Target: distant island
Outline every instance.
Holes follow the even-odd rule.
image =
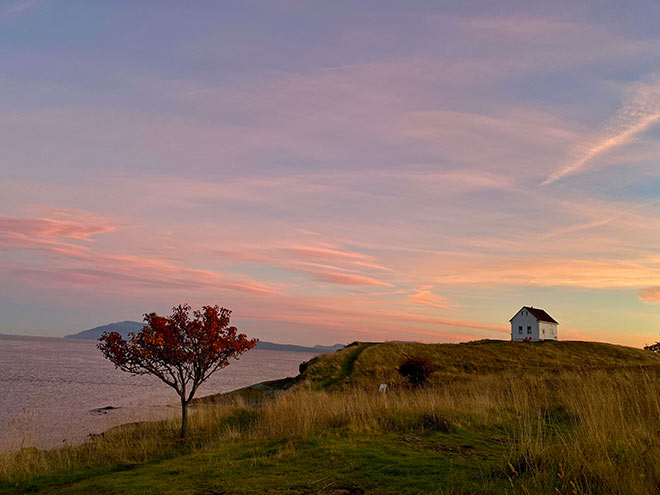
[[[72,339],[79,339],[96,340],[105,332],[118,332],[126,339],[129,333],[134,332],[138,332],[143,328],[144,323],[132,321],[122,321],[96,327],[73,334],[64,336],[65,338]],[[282,344],[264,341],[260,341],[255,348],[265,350],[274,350],[300,352],[320,353],[324,353],[338,350],[344,347],[341,343],[329,346],[317,345],[309,347],[291,344]]]
[[[118,332],[126,339],[131,332],[139,332],[144,327],[144,323],[132,321],[121,321],[96,327],[73,334],[64,336],[65,338],[74,339],[82,339],[97,340],[105,332]]]

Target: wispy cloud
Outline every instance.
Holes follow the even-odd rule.
[[[0,249],[39,250],[46,252],[71,256],[82,256],[89,252],[89,247],[85,245],[91,243],[95,235],[111,232],[117,227],[105,219],[89,218],[84,221],[66,220],[51,218],[25,218],[0,216]]]
[[[342,261],[354,265],[378,270],[391,271],[390,269],[375,263],[373,257],[357,252],[350,252],[328,247],[306,246],[297,245],[289,248],[284,248],[283,251],[296,258],[301,259],[308,259],[318,261]]]
[[[48,288],[52,290],[67,288],[75,288],[89,290],[100,290],[108,292],[127,293],[135,289],[150,289],[161,293],[165,292],[182,294],[191,292],[206,293],[210,291],[234,291],[259,294],[274,294],[276,290],[265,284],[255,281],[234,279],[212,271],[182,267],[160,260],[139,257],[111,256],[103,256],[89,253],[84,256],[76,256],[76,261],[83,263],[55,266],[51,264],[45,266],[23,265],[17,264],[0,266],[0,273],[41,289]]]
[[[89,245],[96,235],[116,230],[114,226],[81,221],[65,220],[46,218],[16,218],[0,216],[0,250],[10,250],[38,252],[51,258],[45,265],[33,262],[27,264],[19,262],[1,266],[4,273],[31,283],[43,284],[47,282],[55,287],[77,286],[90,288],[115,287],[119,291],[123,290],[117,283],[130,283],[163,290],[199,289],[210,290],[233,290],[255,293],[271,294],[277,292],[272,286],[256,281],[232,278],[213,271],[176,265],[164,259],[124,254],[120,255],[100,253]],[[85,245],[78,244],[74,241],[85,241]]]
[[[240,251],[213,250],[219,254],[236,261],[269,265],[307,274],[315,281],[345,286],[360,286],[393,287],[391,283],[378,277],[383,273],[394,271],[378,263],[374,257],[354,250],[350,251],[328,243],[317,245],[294,244],[286,246],[278,246],[266,247],[263,242],[258,246],[242,246]],[[380,273],[377,278],[372,272]]]
[[[647,84],[637,85],[633,96],[620,110],[603,131],[595,136],[588,142],[573,152],[573,156],[569,162],[549,175],[541,184],[548,185],[568,176],[580,173],[587,169],[597,167],[597,159],[606,153],[634,142],[644,133],[660,122],[660,81]]]
[[[498,338],[510,328],[505,324],[490,324],[471,320],[455,319],[421,314],[408,310],[394,310],[390,308],[365,308],[357,304],[350,305],[343,299],[332,298],[326,303],[298,298],[294,301],[280,302],[276,308],[266,308],[253,316],[266,319],[275,319],[291,322],[304,322],[310,326],[344,328],[353,332],[359,332],[363,329],[382,338],[388,333],[399,336],[403,334],[424,336],[428,338],[443,336],[450,340],[457,340],[456,329],[467,329],[487,332]],[[438,326],[446,328],[442,331],[438,330]]]
[[[556,229],[542,235],[541,238],[543,240],[548,239],[559,236],[581,232],[588,230],[595,229],[606,225],[613,221],[615,217],[611,217],[609,218],[601,219],[591,222],[583,223],[572,225],[568,227],[560,228]]]
[[[4,216],[0,216],[0,233],[11,234],[30,237],[49,238],[61,238],[89,242],[91,241],[93,236],[99,234],[113,231],[116,227],[114,225],[93,223],[82,223],[71,221],[48,218],[20,218]]]
[[[660,266],[648,260],[640,258],[634,259],[584,259],[564,257],[534,257],[528,256],[521,260],[511,259],[504,257],[497,259],[493,257],[470,257],[462,259],[458,255],[450,268],[433,270],[430,266],[427,271],[435,276],[434,283],[438,286],[446,287],[451,284],[458,286],[493,287],[511,286],[516,287],[574,287],[598,289],[617,288],[633,288],[648,285],[660,279]]]
[[[649,287],[638,290],[638,296],[640,300],[646,303],[653,304],[660,304],[660,286],[652,286],[654,287]]]
[[[321,271],[310,271],[314,279],[323,282],[327,282],[335,284],[354,286],[375,286],[392,287],[392,284],[377,279],[372,277],[341,272]]]
[[[451,306],[449,302],[445,297],[432,293],[432,286],[421,286],[420,288],[414,289],[413,293],[407,296],[409,300],[421,305],[442,309],[449,309]]]
[[[8,16],[18,14],[26,11],[36,6],[38,0],[20,0],[0,10],[0,16]]]

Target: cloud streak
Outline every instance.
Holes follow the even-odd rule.
[[[636,141],[638,137],[656,125],[660,122],[660,82],[651,84],[645,84],[638,87],[631,101],[622,107],[615,118],[611,121],[604,132],[594,138],[584,147],[573,153],[577,156],[568,163],[551,174],[543,181],[541,185],[549,185],[565,177],[577,174],[589,168],[594,168],[599,165],[593,163],[601,156],[618,148],[623,147]]]
[[[414,290],[413,294],[408,294],[407,298],[417,304],[440,309],[449,309],[451,306],[448,300],[441,296],[434,294],[431,286],[423,286]]]
[[[347,273],[324,271],[310,271],[314,279],[319,281],[342,285],[355,286],[372,286],[393,287],[392,284],[371,277]]]
[[[5,16],[9,16],[22,13],[31,9],[36,6],[37,2],[36,0],[19,0],[19,1],[3,9],[0,9],[0,17]]]
[[[91,288],[113,288],[122,292],[122,285],[130,283],[163,290],[229,290],[265,294],[275,293],[276,289],[258,281],[232,279],[213,271],[179,266],[165,260],[134,255],[119,255],[99,253],[90,246],[76,244],[72,241],[91,243],[96,235],[114,231],[114,225],[101,225],[84,221],[62,220],[47,218],[15,218],[0,216],[0,250],[34,251],[51,257],[45,265],[18,263],[2,266],[3,272],[33,284],[50,283],[53,287],[84,286]]]
[[[80,241],[91,242],[93,236],[104,233],[111,232],[117,228],[113,224],[85,223],[47,218],[20,218],[4,216],[0,216],[0,233],[11,234],[18,236],[46,238],[61,238]]]
[[[649,287],[638,290],[638,296],[641,301],[650,304],[660,304],[660,286],[652,286],[654,287]]]
[[[369,274],[376,271],[378,275],[394,271],[378,263],[374,257],[355,251],[347,251],[336,246],[322,245],[310,245],[294,244],[283,247],[279,246],[265,247],[263,241],[258,247],[252,246],[243,246],[240,251],[229,251],[225,250],[217,251],[222,256],[239,262],[263,264],[286,269],[307,274],[315,281],[343,286],[351,286],[394,287],[391,283]]]

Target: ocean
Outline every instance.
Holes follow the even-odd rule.
[[[159,419],[180,413],[180,404],[174,390],[149,375],[134,376],[116,369],[96,348],[96,341],[55,338],[0,335],[0,451],[9,451],[24,447],[50,448],[83,442],[89,435],[102,432],[114,426],[130,422]],[[299,364],[312,358],[315,353],[253,349],[214,374],[198,391],[196,397],[229,391],[263,381],[297,375]],[[110,405],[115,409],[99,410]]]

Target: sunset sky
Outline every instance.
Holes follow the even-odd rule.
[[[485,338],[508,339],[508,320],[523,305],[543,307],[559,322],[559,339],[596,340],[638,346],[660,339],[660,6],[659,2],[537,2],[239,1],[233,2],[0,0],[0,333],[58,336],[118,320],[140,320],[143,312],[165,312],[181,302],[231,307],[238,328],[263,340],[309,344],[347,343],[356,340],[409,340],[455,342]]]

